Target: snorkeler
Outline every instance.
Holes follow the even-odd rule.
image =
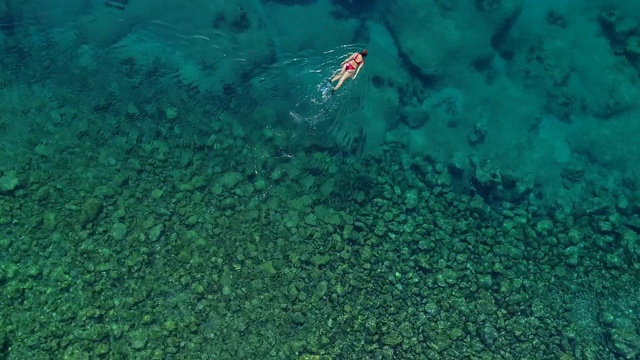
[[[352,77],[355,79],[364,64],[364,59],[368,53],[366,48],[359,53],[354,53],[341,63],[341,67],[340,72],[333,77],[330,81],[332,83],[339,80],[338,84],[333,88],[332,93],[339,89],[342,85],[345,80]]]

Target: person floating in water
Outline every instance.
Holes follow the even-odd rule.
[[[332,83],[338,80],[338,84],[333,88],[332,93],[339,89],[343,84],[344,81],[352,77],[355,79],[360,71],[364,64],[364,59],[368,53],[366,49],[365,49],[360,52],[351,54],[348,58],[341,63],[341,67],[340,72],[335,75],[329,82]]]

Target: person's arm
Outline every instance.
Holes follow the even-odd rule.
[[[357,79],[356,78],[361,69],[364,65],[364,63],[363,63],[359,66],[358,67],[355,74],[354,73],[353,79]]]

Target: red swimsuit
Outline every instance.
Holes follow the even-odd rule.
[[[358,55],[357,53],[354,57],[352,57],[348,63],[347,61],[346,67],[346,71],[352,70],[356,70],[356,68],[352,65],[350,61],[353,60],[358,66],[364,62],[364,59],[363,59],[359,62],[356,60]]]

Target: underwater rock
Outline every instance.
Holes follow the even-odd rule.
[[[154,226],[149,230],[148,236],[151,241],[156,241],[164,231],[164,225],[162,224],[158,224]]]
[[[336,183],[335,179],[329,179],[323,183],[320,187],[320,194],[324,197],[328,196],[334,191],[336,187]]]
[[[515,198],[519,200],[523,200],[527,196],[532,193],[535,187],[535,175],[529,174],[521,178],[516,182],[516,186],[514,192]]]
[[[606,213],[610,207],[610,204],[606,201],[600,198],[596,197],[591,200],[586,206],[587,212],[587,214],[592,215],[602,215],[606,214]]]
[[[98,199],[94,198],[88,198],[83,204],[81,208],[81,212],[80,217],[82,225],[85,225],[94,221],[100,214],[103,206],[102,202]]]
[[[606,335],[608,348],[623,359],[636,359],[640,354],[640,336],[637,331],[635,326],[630,319],[622,318],[618,318],[613,321],[612,328],[607,331]]]
[[[328,224],[336,226],[340,224],[341,220],[339,214],[333,210],[329,210],[323,217],[323,221]]]
[[[456,27],[454,22],[441,16],[434,4],[425,4],[420,1],[394,1],[386,14],[386,18],[389,29],[396,41],[400,51],[413,66],[424,75],[435,75],[441,72],[447,59],[462,46],[462,36]]]
[[[629,199],[623,194],[618,197],[616,203],[616,207],[617,209],[621,214],[628,215],[631,213],[632,209],[632,205]]]
[[[17,176],[17,172],[13,170],[5,173],[0,179],[0,194],[5,194],[10,192],[14,190],[19,184],[19,180]]]
[[[225,197],[219,204],[219,208],[222,210],[230,210],[234,209],[237,205],[235,198],[231,197]]]
[[[640,234],[640,215],[636,214],[630,217],[629,217],[625,223],[625,226],[638,234]]]
[[[115,223],[112,227],[111,231],[111,235],[115,240],[119,241],[125,238],[125,237],[127,233],[127,225],[122,223]]]
[[[453,128],[462,122],[461,118],[464,113],[465,95],[459,89],[452,87],[447,87],[434,93],[425,99],[421,107],[424,111],[429,113],[429,119],[435,122],[444,124],[448,127]]]
[[[464,153],[460,152],[456,152],[451,160],[448,165],[448,169],[452,176],[457,177],[462,176],[464,170],[468,168],[469,164],[469,159]]]
[[[417,189],[412,189],[408,191],[407,190],[405,197],[405,201],[406,199],[405,205],[406,209],[411,210],[413,210],[417,208],[419,204],[419,194]]]
[[[487,320],[478,330],[478,334],[482,342],[487,346],[491,346],[499,339],[500,335],[498,330]]]
[[[486,124],[477,122],[479,123],[474,123],[473,131],[468,137],[468,143],[473,146],[475,146],[482,143],[485,139],[488,131]]]
[[[43,220],[43,229],[48,230],[46,231],[51,231],[55,229],[58,223],[57,214],[54,212],[48,211],[44,213]]]
[[[305,216],[304,220],[305,224],[312,226],[316,226],[317,224],[317,217],[313,213]]]
[[[626,42],[625,50],[628,55],[634,57],[640,57],[640,36],[633,36],[629,38],[628,38]]]
[[[54,150],[51,146],[44,144],[39,144],[35,147],[34,151],[37,155],[48,158],[52,157],[54,154]]]
[[[222,175],[219,180],[219,184],[223,187],[227,189],[230,189],[236,187],[239,182],[243,179],[243,175],[238,172],[236,172],[230,171],[232,172],[227,172]]]
[[[143,349],[146,347],[148,340],[149,336],[147,332],[146,332],[142,329],[138,329],[134,331],[133,331],[129,334],[128,339],[127,339],[132,349],[137,349],[135,350]]]
[[[547,233],[553,229],[554,227],[553,222],[549,219],[543,219],[536,224],[535,227],[536,230],[541,233]]]
[[[140,115],[140,110],[131,102],[129,102],[127,106],[127,115],[131,117],[136,118]]]
[[[498,306],[496,305],[495,300],[491,294],[487,291],[480,291],[475,302],[478,311],[482,314],[489,315],[494,314],[498,310]]]
[[[329,255],[315,255],[310,258],[311,265],[312,264],[315,266],[322,266],[328,264],[331,260],[331,256]]]
[[[624,44],[628,44],[630,39],[636,34],[639,27],[638,21],[631,17],[624,16],[620,11],[612,9],[608,9],[599,14],[599,19],[598,19],[603,30],[604,35],[608,38],[615,48],[619,48],[624,49]]]
[[[175,107],[169,106],[168,106],[164,108],[165,118],[168,120],[174,120],[178,115],[178,111]]]
[[[418,108],[404,108],[402,111],[401,118],[404,123],[412,129],[416,129],[424,125],[427,121],[429,117],[429,113]]]
[[[479,185],[484,188],[492,188],[501,185],[502,179],[499,170],[493,167],[489,161],[487,161],[480,164],[476,164],[475,171],[475,175],[474,179],[477,183]]]
[[[392,330],[392,331],[382,336],[382,343],[385,345],[392,347],[396,346],[402,343],[403,339],[400,333],[396,331]]]
[[[569,246],[564,250],[564,254],[566,258],[565,260],[565,264],[570,267],[574,267],[578,265],[580,256],[581,247],[579,246]]]
[[[578,183],[583,179],[585,171],[583,164],[575,163],[569,163],[566,167],[562,168],[561,172],[561,176],[563,180],[574,183]]]
[[[385,21],[405,61],[409,62],[412,69],[427,77],[434,76],[442,76],[446,72],[453,74],[466,70],[469,64],[493,51],[492,46],[496,41],[496,35],[509,32],[509,24],[513,24],[521,7],[521,0],[459,2],[451,2],[416,0],[405,0],[401,1],[389,1],[385,17]]]

